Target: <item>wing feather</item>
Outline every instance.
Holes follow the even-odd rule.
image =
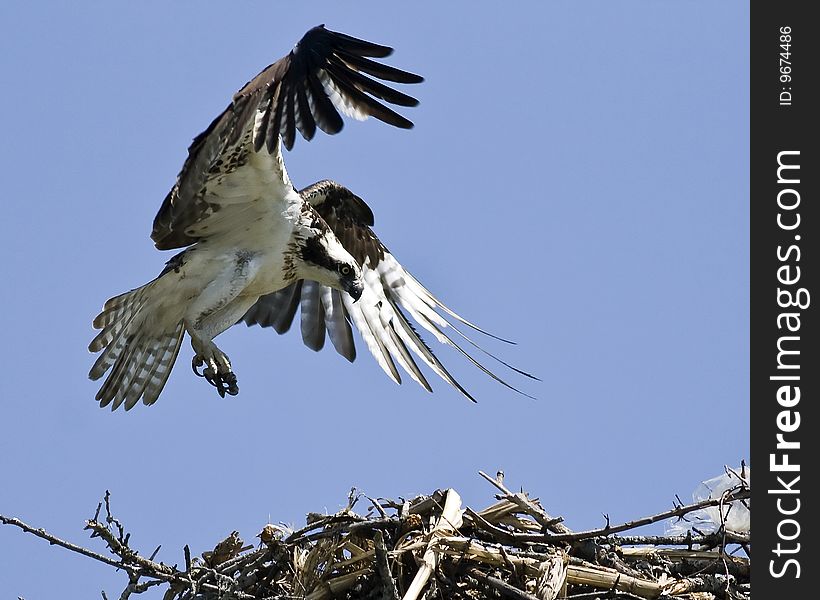
[[[351,362],[355,360],[356,354],[353,334],[342,299],[342,292],[321,285],[322,301],[325,313],[325,322],[330,339],[337,352]]]
[[[311,105],[308,99],[305,82],[300,82],[296,87],[296,96],[298,101],[299,117],[297,121],[297,126],[301,134],[305,140],[309,141],[314,137],[316,129],[316,123],[312,113]]]
[[[351,69],[340,59],[333,54],[328,60],[328,67],[325,68],[335,77],[343,77],[347,80],[359,90],[386,101],[392,104],[408,107],[413,107],[418,105],[418,99],[403,93],[362,74],[358,71]]]
[[[290,328],[301,299],[301,290],[303,282],[300,280],[281,290],[261,297],[244,316],[242,320],[249,326],[255,324],[265,327],[272,327],[280,334],[287,332]]]
[[[477,368],[496,381],[509,389],[529,398],[534,399],[533,397],[513,386],[498,376],[474,358],[460,346],[434,323],[423,317],[420,323],[429,331],[437,331],[437,337],[444,339],[446,344],[454,348],[464,356],[470,362]]]
[[[334,104],[328,96],[325,88],[316,73],[310,72],[307,76],[307,84],[312,96],[314,100],[313,113],[317,124],[324,132],[332,135],[338,133],[343,128],[343,121]]]
[[[380,58],[386,57],[392,54],[393,50],[392,48],[350,36],[346,34],[336,33],[337,43],[341,48],[360,56]]]
[[[270,109],[270,118],[264,138],[263,144],[267,149],[268,153],[273,153],[278,149],[279,137],[279,133],[282,128],[283,114],[285,103],[278,100],[283,93],[283,89],[285,84],[282,82],[275,85],[275,90],[273,94]],[[259,132],[254,132],[256,138],[254,142],[254,147],[261,144]]]
[[[428,392],[432,392],[432,388],[415,361],[397,331],[391,325],[384,328],[391,339],[393,348],[397,351],[400,363],[405,370],[410,374],[412,378]]]
[[[396,322],[399,326],[398,333],[420,358],[440,377],[470,400],[476,402],[475,398],[453,377],[419,335],[413,326],[406,318],[399,307],[396,305],[395,301],[390,299],[398,318]]]
[[[325,313],[321,299],[321,285],[313,281],[303,281],[301,297],[301,331],[304,344],[316,352],[323,348],[325,339]]]
[[[176,182],[165,199],[155,219],[151,236],[159,250],[185,247],[203,238],[220,235],[236,226],[229,222],[229,213],[242,211],[241,203],[251,203],[264,193],[275,205],[255,205],[254,209],[275,217],[276,206],[292,189],[280,152],[280,141],[289,150],[294,147],[297,130],[305,140],[313,139],[317,127],[330,134],[338,133],[345,125],[340,112],[358,119],[371,116],[400,128],[411,128],[411,122],[381,102],[404,106],[415,106],[418,100],[361,74],[399,83],[418,83],[424,79],[415,74],[378,63],[370,58],[385,58],[393,49],[317,26],[308,31],[290,53],[267,67],[235,94],[231,103],[192,143]],[[226,202],[222,194],[232,178],[236,180],[230,203]],[[257,215],[242,214],[242,219],[254,219]],[[274,176],[274,186],[267,180]]]
[[[338,57],[352,69],[366,73],[380,79],[397,83],[410,84],[420,83],[424,80],[421,76],[370,60],[348,50],[340,49],[335,52]]]
[[[292,148],[295,141],[296,127],[295,102],[295,92],[291,89],[292,85],[288,83],[288,87],[283,88],[285,101],[284,121],[282,128],[284,136],[283,141],[284,145],[288,148]]]
[[[373,328],[374,323],[368,316],[369,310],[363,306],[359,306],[359,302],[354,304],[352,298],[346,294],[343,297],[343,302],[347,311],[371,354],[385,373],[397,384],[401,384],[401,377],[389,353],[382,342],[381,338]]]
[[[370,326],[371,330],[387,351],[411,377],[424,387],[425,381],[423,375],[420,379],[418,369],[400,338],[396,335],[392,325],[393,318],[392,309],[385,300],[381,284],[376,273],[365,269],[363,273],[367,288],[362,297],[356,304],[365,315]]]
[[[331,64],[325,68],[348,110],[358,109],[356,114],[370,115],[384,122],[400,128],[408,129],[413,127],[413,123],[404,117],[380,103],[358,89],[341,69]]]
[[[350,360],[354,345],[350,323],[357,328],[370,353],[389,377],[400,384],[401,380],[397,364],[425,389],[432,389],[413,356],[420,358],[434,373],[469,399],[475,401],[474,397],[457,381],[422,338],[407,316],[443,344],[453,348],[479,370],[508,388],[523,395],[529,396],[500,377],[470,354],[445,331],[451,329],[472,346],[514,372],[533,379],[537,378],[507,363],[486,350],[465,334],[453,322],[467,326],[487,336],[504,341],[476,326],[448,308],[402,267],[372,231],[373,213],[363,200],[335,182],[325,180],[301,190],[300,194],[322,217],[346,249],[360,263],[366,288],[357,303],[348,295],[313,282],[303,282],[312,292],[300,297],[305,343],[310,347],[316,346],[313,337],[326,330],[337,351]],[[263,324],[275,322],[288,309],[287,322],[292,319],[295,306],[284,301],[285,291],[261,298],[243,318],[247,324]],[[317,307],[317,295],[321,300],[321,313]],[[305,333],[306,318],[310,325]]]

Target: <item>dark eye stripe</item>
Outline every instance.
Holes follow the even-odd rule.
[[[303,260],[330,270],[337,269],[338,262],[329,256],[326,249],[322,244],[319,237],[313,237],[306,240],[301,252]]]

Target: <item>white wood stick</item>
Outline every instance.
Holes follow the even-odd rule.
[[[442,514],[435,526],[428,535],[428,540],[427,548],[422,558],[422,563],[402,600],[417,600],[421,592],[437,566],[439,555],[435,546],[439,538],[456,533],[458,528],[462,526],[462,499],[454,489],[448,489]]]

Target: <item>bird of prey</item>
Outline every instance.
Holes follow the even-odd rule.
[[[322,348],[326,333],[339,354],[351,361],[356,357],[352,331],[354,326],[382,369],[396,382],[402,381],[396,363],[424,388],[432,390],[413,355],[460,392],[472,399],[422,340],[407,315],[441,342],[455,347],[477,367],[505,385],[512,388],[465,351],[446,331],[449,326],[474,345],[454,324],[480,330],[444,305],[400,265],[373,232],[374,214],[362,199],[340,184],[325,179],[298,191],[289,180],[280,145],[293,149],[297,131],[309,141],[318,128],[331,135],[343,129],[341,113],[361,121],[370,116],[402,129],[414,125],[385,104],[412,108],[418,100],[377,80],[406,84],[421,83],[420,76],[372,60],[390,55],[393,49],[326,29],[323,25],[309,30],[288,55],[266,68],[236,93],[228,107],[191,144],[183,167],[154,220],[152,238],[158,250],[182,249],[152,282],[108,300],[92,325],[101,330],[88,347],[91,352],[101,352],[89,374],[94,381],[109,373],[96,397],[102,407],[130,409],[138,403],[154,404],[165,385],[187,331],[192,343],[194,372],[208,380],[221,396],[238,394],[237,380],[229,359],[212,341],[216,336],[238,322],[271,326],[281,334],[289,328],[299,306],[304,344],[317,351]]]

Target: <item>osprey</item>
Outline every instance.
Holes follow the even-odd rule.
[[[444,330],[455,322],[482,331],[446,307],[400,265],[371,230],[375,217],[366,203],[342,185],[326,180],[296,191],[284,166],[280,145],[292,150],[297,132],[310,141],[318,128],[333,135],[344,127],[340,112],[361,121],[370,116],[400,128],[412,128],[412,123],[378,100],[404,107],[416,106],[417,100],[374,79],[406,84],[419,83],[423,77],[370,60],[389,56],[393,49],[319,27],[309,30],[288,55],[269,66],[235,94],[229,106],[191,144],[186,161],[154,220],[152,239],[159,250],[183,248],[152,282],[108,300],[92,325],[101,330],[88,347],[91,352],[101,352],[89,374],[94,381],[109,373],[96,397],[102,407],[131,409],[138,401],[153,405],[164,387],[187,331],[194,351],[192,367],[224,396],[238,394],[237,380],[228,357],[212,340],[237,322],[270,326],[282,334],[289,328],[300,305],[302,338],[309,348],[321,350],[326,332],[337,352],[352,362],[356,357],[351,326],[355,326],[383,370],[398,384],[401,380],[396,363],[428,391],[432,389],[412,356],[417,356],[438,375],[470,399],[474,398],[456,381],[419,336],[405,312],[441,342],[453,346],[485,373],[512,388],[467,353]]]

